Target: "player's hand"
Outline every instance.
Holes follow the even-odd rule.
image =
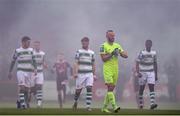
[[[97,76],[95,75],[93,75],[94,81],[98,80],[97,79]]]
[[[142,76],[142,74],[141,73],[137,73],[137,75],[140,79]]]
[[[48,65],[46,64],[44,64],[44,68],[47,69],[48,67]]]
[[[111,54],[115,56],[118,56],[119,54],[119,49],[117,48],[115,48]]]
[[[10,81],[12,78],[12,72],[9,72],[8,77]]]

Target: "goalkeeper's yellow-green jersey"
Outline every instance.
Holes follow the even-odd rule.
[[[111,54],[114,50],[114,49],[118,48],[121,53],[123,50],[120,44],[114,42],[112,45],[107,42],[106,42],[102,44],[100,48],[100,54]],[[103,66],[103,70],[115,71],[118,70],[118,57],[114,56],[112,56],[112,58],[105,62],[104,62]]]

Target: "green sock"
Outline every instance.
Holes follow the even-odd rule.
[[[107,108],[109,103],[108,95],[107,93],[104,99],[104,104],[103,108]]]
[[[116,105],[115,97],[113,92],[109,92],[107,93],[109,100],[109,101],[112,105],[112,106],[114,110],[117,106]]]

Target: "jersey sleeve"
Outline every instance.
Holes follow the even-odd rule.
[[[106,52],[104,44],[103,43],[100,47],[100,54],[105,54]]]

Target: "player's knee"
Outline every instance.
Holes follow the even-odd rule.
[[[110,84],[106,87],[108,87],[108,91],[113,91],[115,87],[114,85]]]
[[[36,86],[36,90],[42,90],[42,85],[38,84]]]
[[[20,85],[19,87],[20,91],[19,89],[20,92],[25,92],[26,90],[24,85]]]
[[[144,86],[140,86],[139,91],[139,95],[143,95],[144,90]]]
[[[154,84],[149,84],[148,83],[150,92],[154,92]]]
[[[86,87],[87,91],[88,92],[92,92],[92,86],[88,86]]]
[[[81,92],[81,89],[76,89],[76,93],[78,96]]]

